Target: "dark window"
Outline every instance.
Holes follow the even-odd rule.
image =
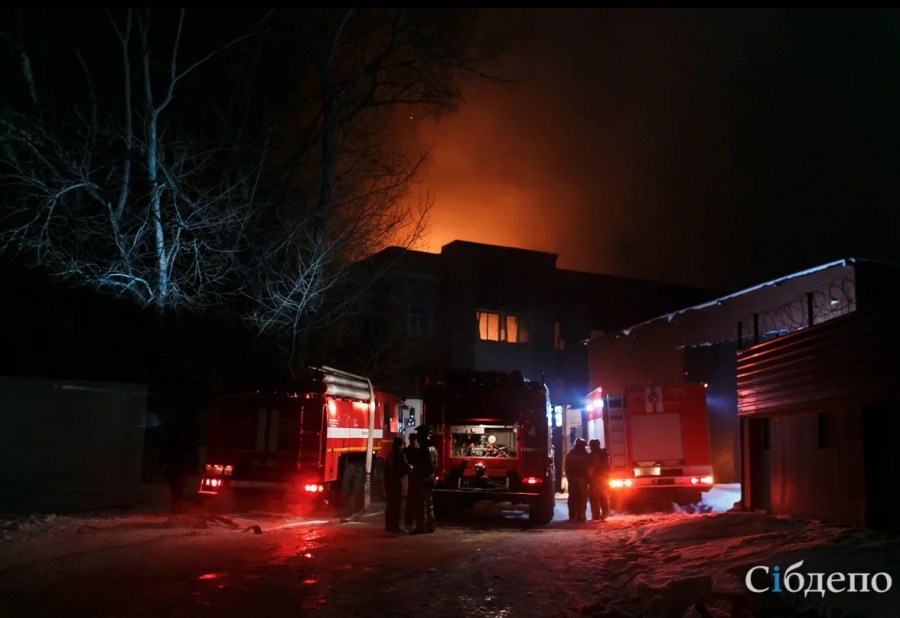
[[[384,432],[391,432],[391,407],[388,402],[384,402],[383,407],[383,424]]]
[[[412,338],[419,338],[426,339],[430,337],[430,312],[427,307],[415,306],[410,306],[408,314],[408,336]]]
[[[525,316],[521,315],[486,311],[477,311],[477,315],[479,340],[513,343],[529,343],[529,333]]]
[[[565,340],[562,339],[560,322],[556,322],[554,326],[555,332],[555,349],[559,351],[565,351]]]
[[[834,446],[836,442],[836,420],[833,413],[825,412],[817,414],[817,422],[818,448],[822,449]]]
[[[761,424],[762,434],[763,450],[769,451],[771,447],[772,418],[763,418]]]

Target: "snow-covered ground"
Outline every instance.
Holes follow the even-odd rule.
[[[893,618],[900,615],[897,592],[841,593],[810,594],[785,592],[753,594],[747,590],[744,577],[750,568],[760,565],[771,567],[779,566],[782,572],[795,563],[803,561],[802,573],[859,573],[895,572],[900,556],[900,542],[871,532],[755,513],[727,513],[713,515],[670,517],[641,526],[627,539],[617,544],[615,553],[623,564],[607,568],[608,583],[602,593],[606,597],[643,598],[643,609],[650,615],[655,607],[678,607],[696,600],[700,594],[712,591],[741,594],[760,607],[787,607],[829,617],[856,614],[870,618]],[[757,586],[773,586],[771,579]]]
[[[737,483],[735,484],[722,484],[716,485],[709,491],[703,495],[702,503],[711,508],[713,512],[724,512],[733,508],[736,502],[740,502],[741,492],[741,485]]]
[[[262,531],[275,531],[299,525],[320,524],[330,520],[273,513],[242,513],[219,517],[195,514],[173,516],[145,513],[97,512],[89,515],[0,515],[0,570],[28,563],[59,558],[72,554],[94,551],[172,535],[183,535],[187,532],[210,534],[218,532],[255,532],[254,525]]]
[[[565,520],[565,501],[558,501],[556,522],[534,530],[506,505],[480,505],[466,521],[440,524],[437,534],[411,537],[385,534],[378,514],[347,523],[255,513],[228,517],[234,526],[206,519],[207,528],[194,529],[198,517],[167,518],[144,515],[79,518],[22,518],[0,546],[0,598],[15,599],[8,607],[0,599],[0,616],[64,615],[50,610],[66,607],[71,615],[157,616],[163,614],[185,616],[245,616],[263,612],[270,618],[298,615],[419,618],[423,616],[576,618],[701,618],[693,605],[709,592],[736,594],[762,610],[797,609],[812,618],[894,618],[900,616],[898,593],[754,594],[746,589],[745,573],[756,565],[788,567],[803,559],[803,573],[889,573],[893,578],[900,563],[900,541],[866,531],[756,513],[725,512],[739,497],[739,486],[719,486],[704,496],[703,504],[666,513],[616,514],[604,523],[575,524]],[[120,590],[122,594],[97,597],[86,590]],[[249,525],[261,525],[262,535],[239,533]],[[712,616],[725,617],[724,607],[709,603]],[[759,617],[781,617],[789,614],[759,613]]]

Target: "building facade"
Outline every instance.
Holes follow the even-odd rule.
[[[373,293],[371,318],[381,325],[370,330],[390,339],[406,363],[394,371],[395,390],[408,399],[421,396],[426,376],[436,376],[447,368],[467,368],[483,371],[520,371],[529,380],[543,380],[548,384],[554,405],[577,405],[588,392],[587,340],[592,332],[619,327],[686,304],[711,298],[715,293],[698,289],[567,270],[556,267],[557,254],[459,241],[451,242],[436,254],[388,248],[369,259],[370,267],[388,269]]]

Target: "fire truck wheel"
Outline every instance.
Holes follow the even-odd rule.
[[[545,483],[540,495],[537,499],[529,505],[529,522],[536,525],[545,525],[551,522],[553,518],[555,507],[555,495],[553,491],[552,483]]]
[[[364,466],[361,462],[347,462],[345,470],[341,495],[343,506],[353,513],[363,510],[364,506],[365,473]]]

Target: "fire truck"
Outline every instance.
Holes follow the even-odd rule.
[[[555,503],[554,471],[550,424],[552,420],[548,389],[543,383],[526,381],[520,373],[477,372],[467,370],[448,373],[444,381],[428,387],[423,402],[423,421],[432,429],[434,442],[439,454],[438,480],[435,492],[435,510],[438,517],[456,514],[481,500],[529,505],[529,521],[540,524],[547,523],[552,519]]]
[[[311,505],[338,504],[349,506],[354,511],[362,509],[367,469],[373,481],[371,496],[380,496],[383,458],[389,451],[393,437],[398,431],[398,397],[375,390],[368,379],[335,369],[324,367],[310,370],[293,390],[264,393],[216,394],[210,412],[206,463],[198,492],[205,496],[215,496],[231,491],[237,499],[256,494],[274,496],[277,500]]]
[[[589,439],[598,439],[610,454],[610,477],[611,497],[616,504],[657,503],[664,501],[692,504],[699,502],[703,493],[712,488],[714,482],[711,463],[704,384],[682,384],[677,386],[627,387],[624,394],[605,394],[600,387],[586,397],[587,431]]]

